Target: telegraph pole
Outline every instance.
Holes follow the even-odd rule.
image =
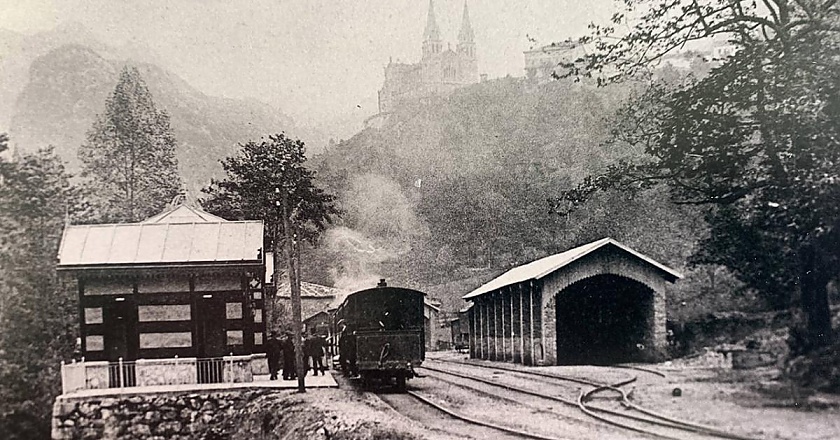
[[[284,229],[284,253],[287,261],[291,294],[292,312],[293,339],[295,350],[295,366],[298,384],[298,392],[305,393],[305,377],[306,369],[304,363],[302,340],[301,298],[299,277],[295,237],[289,217],[290,212],[289,206],[288,194],[285,187],[283,189],[275,188],[275,192],[280,193],[282,209],[282,217]]]

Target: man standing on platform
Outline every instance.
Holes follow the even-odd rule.
[[[285,333],[282,341],[283,363],[283,380],[293,380],[297,378],[295,367],[295,350],[293,341],[291,336],[288,332]]]
[[[276,333],[272,331],[269,335],[266,345],[266,353],[270,376],[270,380],[277,380],[277,374],[280,367],[280,356],[283,349],[280,341],[276,338]]]
[[[313,333],[306,340],[305,347],[306,345],[306,354],[308,358],[311,358],[311,364],[313,372],[313,375],[318,375],[319,371],[323,375],[325,375],[325,371],[323,362],[325,342],[323,338]]]

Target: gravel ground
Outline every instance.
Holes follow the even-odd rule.
[[[703,423],[752,437],[771,439],[833,440],[840,439],[840,396],[817,396],[812,402],[823,407],[818,409],[813,405],[807,409],[793,403],[788,386],[772,379],[779,377],[778,369],[741,370],[694,368],[681,368],[677,362],[659,369],[668,375],[665,379],[647,376],[638,386],[634,397],[636,403],[675,417]],[[672,397],[672,390],[678,387],[682,392],[682,397]]]
[[[632,391],[632,401],[638,405],[672,417],[715,427],[722,430],[750,437],[765,439],[801,439],[808,440],[840,438],[840,396],[821,395],[811,397],[808,409],[795,405],[785,384],[776,380],[779,371],[771,368],[751,370],[734,370],[727,368],[709,368],[675,361],[663,364],[647,365],[643,367],[665,373],[665,378],[642,371],[627,369],[579,366],[571,367],[540,367],[535,370],[548,373],[594,379],[603,382],[615,383],[629,376],[636,376],[638,381],[624,388]],[[465,354],[445,353],[431,353],[426,357],[467,361]],[[578,437],[576,428],[570,424],[571,437]],[[675,398],[672,393],[675,388],[680,388],[682,395]],[[506,362],[504,368],[520,368]],[[496,408],[499,404],[489,404],[487,408]],[[494,365],[490,362],[477,361],[485,365]],[[602,399],[611,397],[607,392]]]
[[[771,369],[741,371],[685,365],[678,362],[644,366],[666,374],[665,378],[638,370],[597,367],[539,367],[538,371],[614,383],[635,375],[638,381],[624,388],[632,391],[633,403],[672,417],[712,426],[730,432],[760,439],[840,439],[840,396],[816,396],[807,410],[794,404],[784,385],[773,380],[779,373]],[[267,394],[252,402],[241,413],[232,431],[234,439],[360,439],[432,440],[474,438],[513,438],[488,428],[475,428],[428,408],[424,409],[410,397],[380,390],[375,393],[361,391],[337,372],[340,389],[312,389],[303,395],[284,391]],[[512,392],[502,396],[489,385],[471,383],[469,388],[462,387],[464,380],[430,372],[427,377],[409,380],[409,388],[465,415],[558,438],[579,439],[635,439],[633,434],[605,427],[559,402],[550,409],[551,413],[533,407],[546,406],[546,401],[526,399]],[[546,385],[515,373],[486,369],[485,377],[566,396],[574,395],[586,385]],[[466,361],[464,354],[430,353],[428,357]],[[593,401],[595,405],[606,404],[611,395],[607,393]],[[673,388],[680,388],[682,395],[678,397],[672,395]],[[528,369],[507,363],[500,366]],[[529,407],[508,399],[519,399]],[[405,413],[399,414],[391,405]]]
[[[229,427],[220,431],[225,434],[221,437],[237,440],[255,439],[276,440],[311,439],[354,440],[373,439],[414,440],[430,438],[422,426],[399,414],[371,393],[360,393],[346,387],[342,389],[310,389],[304,394],[288,391],[271,392],[252,401],[229,421]]]

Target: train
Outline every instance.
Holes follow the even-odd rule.
[[[424,312],[424,293],[416,290],[388,286],[382,279],[377,287],[350,293],[333,315],[333,326],[338,339],[338,358],[343,371],[350,375],[360,377],[365,388],[376,382],[387,384],[393,383],[399,391],[405,391],[407,380],[417,376],[415,369],[421,365],[425,357]]]

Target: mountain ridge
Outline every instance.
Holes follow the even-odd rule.
[[[172,129],[178,142],[176,153],[180,170],[189,190],[196,193],[214,177],[221,177],[220,160],[235,153],[239,144],[276,132],[285,131],[295,136],[297,130],[294,121],[288,116],[267,104],[252,99],[246,100],[210,96],[200,91],[172,72],[151,63],[108,59],[93,48],[80,44],[70,44],[60,46],[33,60],[29,69],[28,80],[16,100],[8,132],[13,146],[22,153],[49,145],[55,146],[57,154],[67,161],[70,172],[78,172],[80,165],[76,153],[97,116],[104,112],[106,99],[112,92],[119,73],[125,64],[137,67],[148,86],[158,108],[167,112],[170,116]]]

